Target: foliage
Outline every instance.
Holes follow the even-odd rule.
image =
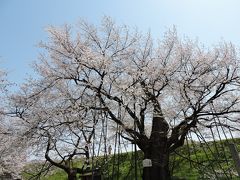
[[[21,133],[21,125],[17,123],[17,122],[16,118],[11,118],[13,117],[9,116],[7,106],[7,102],[6,98],[8,94],[8,89],[10,85],[10,84],[7,80],[7,75],[5,71],[0,70],[0,123],[0,176],[8,176],[12,178],[16,178],[19,177],[19,173],[20,173],[26,161],[26,146],[24,138]]]
[[[76,30],[68,25],[61,27],[49,27],[47,30],[49,34],[49,41],[40,43],[40,47],[45,50],[33,67],[39,75],[36,80],[31,79],[23,87],[21,92],[12,96],[12,106],[17,116],[25,127],[27,137],[37,151],[44,152],[45,159],[52,165],[60,168],[67,172],[70,178],[73,171],[71,163],[76,155],[89,156],[88,148],[93,150],[96,139],[104,127],[109,126],[105,130],[105,135],[111,129],[118,132],[125,139],[138,146],[143,152],[145,158],[152,159],[153,163],[150,176],[144,179],[168,179],[170,174],[169,163],[169,156],[181,147],[189,134],[194,133],[198,136],[203,132],[219,126],[233,130],[238,130],[240,109],[239,86],[240,79],[239,68],[239,55],[236,48],[230,43],[223,42],[211,49],[206,49],[194,41],[179,38],[175,29],[168,30],[163,38],[156,45],[149,34],[144,35],[136,31],[132,31],[126,26],[118,26],[110,18],[104,17],[99,28],[85,21],[80,21]]]

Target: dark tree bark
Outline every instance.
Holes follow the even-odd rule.
[[[152,167],[144,167],[143,172],[143,179],[146,180],[154,180],[156,179],[167,180],[171,179],[170,175],[169,164],[169,154],[168,143],[167,145],[168,140],[167,135],[169,127],[168,123],[166,122],[164,118],[159,104],[155,104],[154,107],[154,114],[153,119],[152,130],[150,138],[145,147],[143,151],[144,153],[144,159],[150,159],[152,163]]]
[[[73,169],[74,170],[70,169],[67,174],[68,174],[68,180],[77,180],[76,173],[77,172]]]
[[[169,154],[165,148],[157,145],[152,144],[146,152],[144,152],[144,159],[151,159],[152,163],[152,166],[150,167],[144,167],[143,170],[143,180],[153,180],[157,179],[166,180],[172,179],[170,178],[169,161]]]

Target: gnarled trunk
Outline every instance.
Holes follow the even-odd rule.
[[[169,150],[167,144],[168,137],[167,137],[169,126],[167,122],[166,122],[164,118],[159,104],[155,103],[154,110],[152,128],[152,130],[150,138],[147,143],[143,151],[144,153],[144,159],[150,159],[151,163],[150,163],[149,167],[144,167],[143,172],[143,179],[146,180],[154,180],[158,179],[163,180],[167,180],[171,179],[170,175],[169,164]]]
[[[151,166],[149,167],[144,167],[143,170],[143,180],[154,180],[158,179],[163,180],[167,180],[171,179],[170,175],[169,164],[169,154],[164,145],[162,147],[158,145],[150,143],[152,144],[146,150],[144,153],[144,159],[150,159],[151,161]]]
[[[71,169],[67,172],[68,176],[68,180],[77,180],[76,171],[73,169]]]

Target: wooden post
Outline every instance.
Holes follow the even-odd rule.
[[[233,143],[229,143],[229,146],[230,152],[234,161],[236,170],[237,170],[238,175],[240,178],[240,160],[238,152],[235,144]]]

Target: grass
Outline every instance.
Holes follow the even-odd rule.
[[[190,144],[189,146],[185,145],[179,149],[176,153],[172,154],[170,160],[170,167],[173,179],[199,180],[204,179],[239,179],[235,170],[234,171],[234,166],[226,141],[220,141],[215,144],[213,142],[209,142],[207,145],[198,143]],[[102,157],[96,158],[94,164],[98,163],[101,167],[101,172],[104,179],[121,180],[125,180],[134,179],[135,175],[135,162],[134,160],[135,154],[131,152],[116,155],[112,155],[108,157],[108,161]],[[45,176],[40,179],[42,180],[66,180],[67,176],[65,172],[56,168],[52,168],[50,173]],[[142,165],[143,155],[141,151],[136,152],[137,162],[137,173],[138,179],[141,179],[142,169]],[[83,160],[79,159],[76,159],[73,166],[81,168]],[[24,180],[29,179],[29,175],[23,173]],[[235,144],[240,144],[240,139],[235,139]],[[39,164],[35,165],[31,164],[31,170],[35,166],[39,168]],[[191,161],[187,160],[191,158]],[[27,166],[26,169],[30,169]]]

